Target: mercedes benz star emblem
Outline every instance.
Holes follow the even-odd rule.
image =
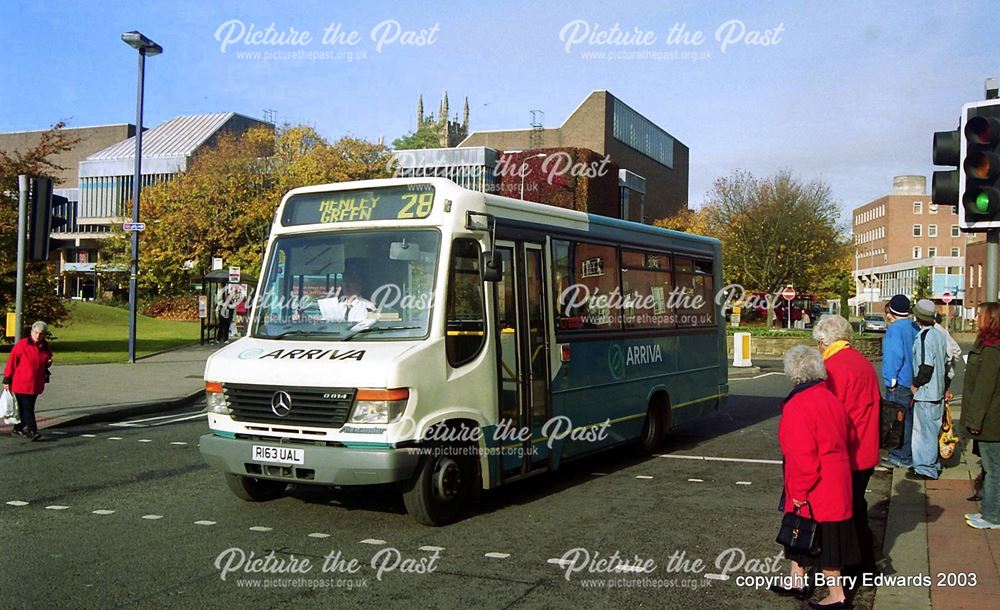
[[[285,417],[291,412],[291,398],[289,394],[283,391],[279,391],[272,394],[271,405],[271,409],[274,414],[280,417]]]

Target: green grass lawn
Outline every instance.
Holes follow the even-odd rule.
[[[71,314],[62,327],[50,327],[55,364],[127,362],[128,352],[129,316],[127,310],[80,301],[71,301],[66,304]],[[160,320],[140,315],[137,319],[136,357],[140,357],[182,345],[197,343],[200,337],[200,326],[198,322]]]

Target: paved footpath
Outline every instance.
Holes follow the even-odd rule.
[[[204,393],[203,375],[206,359],[219,347],[211,345],[201,346],[196,345],[165,352],[137,360],[134,364],[123,363],[59,365],[57,351],[50,380],[36,405],[36,418],[41,429],[72,423],[83,423],[169,410],[196,400]],[[0,433],[9,433],[10,425],[0,425]]]
[[[980,504],[966,499],[972,492],[972,481],[979,470],[979,458],[971,454],[970,447],[948,464],[939,480],[924,482],[905,479],[905,469],[893,469],[893,488],[883,550],[888,560],[885,574],[896,577],[922,575],[930,577],[930,586],[882,586],[876,594],[873,610],[1000,610],[1000,530],[977,530],[966,525],[963,514],[980,511]],[[954,409],[953,417],[957,423],[960,413]]]

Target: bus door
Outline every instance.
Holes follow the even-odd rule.
[[[500,385],[498,441],[503,450],[501,456],[501,479],[514,477],[547,467],[549,462],[548,447],[542,437],[542,429],[550,415],[548,356],[549,349],[545,310],[543,247],[538,242],[498,242],[495,251],[503,266],[501,279],[496,286],[497,336]]]

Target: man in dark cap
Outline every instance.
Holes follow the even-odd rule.
[[[935,328],[935,304],[927,299],[920,299],[912,310],[921,328],[912,348],[913,356],[913,384],[914,398],[911,448],[912,452],[912,471],[906,474],[908,479],[919,480],[934,480],[938,478],[941,468],[939,457],[938,437],[943,416],[945,395],[947,388],[947,342],[944,332]]]
[[[905,406],[904,437],[901,446],[891,451],[883,463],[887,466],[909,468],[912,464],[911,442],[913,425],[912,394],[911,388],[913,380],[913,358],[912,351],[917,332],[917,326],[910,317],[910,300],[904,295],[899,294],[892,297],[885,307],[885,314],[888,326],[883,339],[883,379],[886,387],[885,400]]]

